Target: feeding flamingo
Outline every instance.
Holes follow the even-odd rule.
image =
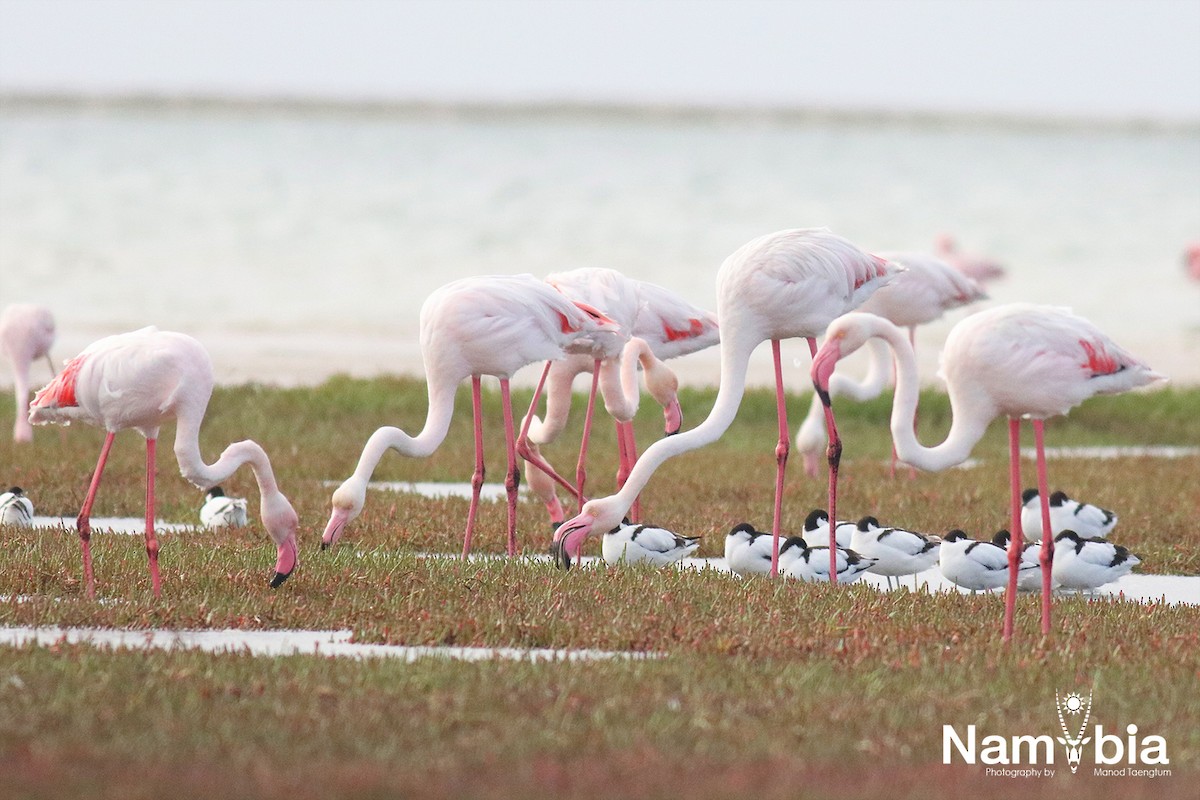
[[[32,440],[32,427],[28,420],[29,408],[29,371],[32,361],[45,357],[53,377],[55,370],[48,352],[55,339],[55,320],[50,310],[40,305],[28,304],[14,304],[5,308],[0,317],[0,351],[12,365],[14,377],[14,390],[16,409],[13,431],[13,437],[15,442],[27,442]]]
[[[990,281],[1004,278],[1006,274],[1005,268],[997,262],[985,256],[961,251],[953,237],[947,234],[940,234],[935,241],[935,252],[937,256],[954,268],[981,284],[985,284]]]
[[[500,379],[508,462],[505,481],[508,503],[508,554],[516,553],[517,449],[508,383],[512,374],[529,363],[559,359],[569,352],[589,351],[592,337],[617,333],[616,323],[593,307],[571,299],[532,275],[474,277],[458,280],[436,290],[423,304],[420,319],[420,344],[427,377],[429,403],[426,421],[420,433],[414,437],[395,427],[380,427],[368,439],[354,472],[332,495],[332,514],[322,537],[322,548],[335,544],[349,522],[359,515],[365,503],[367,484],[378,462],[390,448],[408,457],[427,457],[441,444],[448,432],[458,383],[471,377],[476,460],[463,549],[464,558],[469,552],[484,473],[482,442],[481,375],[492,375]],[[539,462],[546,472],[553,472],[545,462]]]
[[[948,311],[986,298],[986,294],[976,281],[932,256],[916,253],[884,253],[879,256],[906,268],[899,275],[865,301],[857,310],[875,314],[909,330],[910,343],[915,346],[916,326],[930,323],[940,318]],[[867,346],[870,359],[867,374],[860,383],[846,376],[834,375],[830,387],[830,397],[848,395],[858,402],[873,399],[883,392],[891,371],[891,359],[884,344],[872,339]],[[817,458],[827,445],[821,399],[814,393],[808,414],[798,430],[796,438],[797,449],[803,455],[805,472],[812,477],[817,476]],[[893,450],[891,470],[895,475],[896,457]]]
[[[61,373],[34,396],[29,418],[33,424],[68,424],[76,419],[104,429],[107,435],[77,523],[80,538],[88,597],[94,597],[94,580],[90,548],[90,515],[102,475],[116,432],[134,428],[146,438],[146,545],[154,594],[160,596],[161,582],[158,567],[158,543],[154,531],[156,442],[161,425],[174,418],[177,424],[174,449],[182,477],[204,490],[228,479],[241,465],[249,463],[260,490],[260,516],[278,551],[272,588],[280,586],[294,570],[298,559],[296,536],[299,520],[288,499],[279,491],[267,454],[257,443],[247,440],[229,445],[213,465],[204,464],[197,438],[213,388],[212,363],[203,345],[188,335],[149,328],[102,338],[66,363]]]
[[[778,574],[778,556],[783,482],[790,438],[786,417],[779,340],[798,336],[808,339],[810,351],[816,353],[815,337],[837,316],[858,306],[899,269],[884,260],[866,253],[844,239],[819,228],[780,231],[754,239],[724,260],[717,277],[718,312],[721,328],[721,380],[715,404],[707,419],[694,429],[656,442],[640,457],[623,488],[614,496],[588,501],[576,516],[557,529],[555,546],[561,566],[577,555],[585,537],[601,534],[618,524],[656,469],[669,458],[716,441],[732,423],[744,393],[747,368],[752,351],[763,341],[771,340],[775,372],[779,431],[772,543],[772,575]],[[827,412],[827,423],[831,429],[829,514],[836,519],[836,476],[840,447],[831,410]]]
[[[1010,573],[1003,632],[1006,640],[1011,637],[1018,558],[1022,549],[1019,455],[1019,424],[1022,417],[1032,418],[1036,444],[1038,481],[1042,503],[1043,530],[1051,530],[1043,440],[1045,418],[1063,414],[1094,395],[1119,393],[1166,379],[1119,346],[1088,321],[1063,308],[1020,303],[1001,306],[967,317],[951,330],[942,353],[940,374],[946,383],[954,422],[944,443],[928,449],[918,442],[912,427],[919,391],[913,348],[897,326],[875,315],[851,313],[832,323],[812,366],[813,383],[828,405],[827,386],[837,361],[873,337],[882,338],[892,349],[897,364],[897,381],[890,428],[899,459],[921,469],[938,471],[965,461],[995,416],[1009,417],[1013,547],[1009,547]],[[1041,556],[1043,569],[1042,633],[1050,631],[1051,537],[1044,536]]]
[[[699,350],[717,342],[716,315],[695,307],[663,287],[626,277],[613,269],[582,268],[547,276],[546,281],[571,298],[601,309],[621,327],[621,335],[595,336],[593,353],[571,355],[547,364],[545,381],[547,398],[545,419],[529,416],[526,420],[527,440],[518,440],[518,453],[529,451],[540,457],[538,446],[553,442],[565,428],[570,411],[572,382],[579,373],[593,373],[576,473],[576,496],[582,506],[586,476],[585,465],[596,392],[600,391],[605,407],[616,422],[619,457],[618,486],[622,485],[637,457],[632,421],[639,407],[636,367],[641,364],[649,392],[663,408],[666,433],[673,434],[683,422],[677,398],[677,379],[661,360]],[[550,476],[533,466],[526,472],[530,487],[545,503],[554,527],[565,517]],[[639,517],[636,503],[629,515],[635,522]],[[634,371],[627,374],[626,363]],[[631,337],[640,343],[630,345]]]

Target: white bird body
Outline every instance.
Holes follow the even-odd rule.
[[[1084,538],[1069,530],[1056,535],[1053,562],[1053,576],[1056,583],[1064,588],[1080,590],[1089,590],[1114,581],[1131,572],[1132,568],[1142,562],[1139,557],[1131,553],[1124,547],[1110,542],[1102,538]]]
[[[217,529],[231,527],[244,527],[248,524],[247,501],[242,498],[234,498],[226,496],[220,487],[213,487],[208,493],[200,511],[200,519],[203,526],[210,529]]]
[[[229,445],[213,465],[204,463],[197,439],[213,386],[212,367],[208,353],[198,341],[186,335],[149,328],[99,339],[65,364],[61,373],[34,396],[29,419],[34,424],[85,422],[107,431],[105,444],[78,521],[89,596],[95,593],[91,568],[89,514],[114,435],[121,430],[133,428],[147,438],[147,546],[155,594],[159,593],[157,542],[153,530],[155,446],[161,424],[174,418],[177,423],[174,450],[182,477],[204,490],[230,477],[241,466],[249,462],[260,489],[260,518],[279,551],[272,586],[279,586],[291,573],[299,560],[296,536],[299,521],[288,499],[279,491],[267,454],[257,443],[247,440]]]
[[[848,241],[823,230],[804,229],[783,231],[753,239],[728,257],[717,274],[718,318],[720,322],[721,376],[717,398],[708,418],[695,428],[654,443],[639,459],[623,488],[616,495],[591,500],[556,532],[557,547],[575,555],[586,536],[600,534],[619,523],[657,468],[669,458],[714,442],[726,431],[736,415],[745,391],[747,366],[753,349],[769,339],[777,356],[779,339],[798,337],[815,339],[834,318],[857,306],[893,277],[897,268],[858,249]],[[778,535],[779,520],[776,514],[772,533]],[[777,393],[782,399],[782,383],[777,384]],[[780,444],[786,448],[788,436]]]
[[[1042,580],[1040,558],[1041,542],[1025,541],[1022,547],[1017,584],[1018,590],[1028,592],[1042,591]],[[1007,530],[1001,530],[993,536],[992,542],[1007,551],[1011,544],[1011,533]]]
[[[781,570],[784,575],[807,582],[830,582],[830,558],[827,545],[810,546],[800,537],[791,537],[786,541],[796,554],[784,567],[781,560]],[[851,549],[839,547],[836,550],[836,571],[838,583],[848,583],[856,580],[876,563],[876,559],[862,555]]]
[[[804,526],[804,541],[828,542],[828,513],[822,509],[815,509],[808,514]],[[853,532],[857,526],[854,521],[838,521],[835,532],[837,547],[850,548]]]
[[[987,591],[1004,586],[1008,581],[1009,558],[1005,549],[989,541],[971,540],[962,530],[952,530],[942,541],[939,550],[939,566],[944,577],[959,586],[974,591]]]
[[[29,373],[31,362],[46,357],[52,376],[55,370],[49,356],[49,351],[55,339],[56,329],[54,317],[50,309],[34,304],[13,304],[6,307],[0,315],[0,353],[10,362],[14,377],[14,391],[16,410],[13,432],[14,441],[27,442],[32,440],[32,428],[29,422]]]
[[[33,504],[20,487],[14,486],[4,493],[0,493],[0,525],[7,525],[15,527],[31,527],[34,511]]]
[[[876,559],[870,570],[874,573],[892,577],[916,574],[932,567],[938,562],[940,539],[917,532],[891,527],[881,527],[875,517],[866,516],[852,530],[850,548],[862,555]]]
[[[759,574],[769,574],[771,569],[773,540],[771,533],[758,531],[749,523],[740,523],[730,530],[726,537],[724,554],[727,565],[732,572],[744,577]],[[799,555],[801,548],[796,546],[796,542],[801,541],[798,536],[780,542],[779,564],[781,569]]]
[[[701,537],[684,537],[659,527],[638,524],[624,523],[605,534],[602,541],[602,554],[605,562],[611,565],[622,563],[630,564],[648,562],[658,566],[670,565],[690,555],[699,547]]]
[[[1082,503],[1069,497],[1059,490],[1051,494],[1049,505],[1051,536],[1055,537],[1066,530],[1072,530],[1082,538],[1107,537],[1118,522],[1117,514],[1089,503]],[[1042,520],[1040,499],[1036,488],[1029,488],[1023,493],[1021,519],[1023,535],[1028,540],[1040,540],[1042,536]]]
[[[481,375],[491,375],[500,379],[509,454],[507,482],[509,508],[509,552],[515,552],[516,467],[509,384],[512,374],[529,363],[558,360],[568,354],[590,352],[597,338],[617,330],[614,322],[596,309],[568,298],[546,283],[530,275],[474,277],[455,281],[436,290],[423,304],[420,317],[420,344],[426,372],[429,402],[424,428],[414,437],[391,425],[379,428],[368,439],[353,474],[333,492],[331,516],[322,538],[323,547],[334,544],[348,523],[360,514],[366,499],[367,484],[378,463],[390,448],[408,457],[428,457],[443,442],[450,425],[457,385],[470,376],[476,428],[476,484],[483,485],[482,427],[479,416]],[[474,489],[463,549],[469,551],[479,488]]]

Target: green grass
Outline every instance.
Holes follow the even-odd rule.
[[[1040,638],[1034,598],[1018,600],[1018,636],[1010,647],[998,642],[1001,597],[876,592],[863,584],[837,588],[688,572],[593,568],[562,573],[527,559],[474,562],[416,558],[415,551],[458,551],[467,502],[375,493],[339,547],[321,554],[317,548],[331,490],[320,481],[348,476],[370,431],[384,423],[419,429],[426,407],[419,381],[336,379],[313,389],[219,388],[211,403],[201,447],[210,460],[230,441],[250,436],[264,445],[301,517],[301,566],[278,592],[266,588],[275,551],[257,525],[238,532],[161,534],[164,598],[152,600],[140,537],[97,535],[93,547],[101,604],[83,598],[77,537],[68,531],[0,529],[0,594],[33,596],[0,604],[0,625],[225,628],[349,628],[361,642],[594,648],[664,653],[661,659],[580,664],[390,662],[105,651],[88,646],[0,649],[0,797],[400,796],[423,797],[840,797],[1056,796],[1192,797],[1200,765],[1199,614],[1195,608],[1056,599],[1054,634]],[[887,400],[836,407],[846,444],[842,509],[933,532],[959,527],[984,535],[1007,523],[1006,430],[997,422],[976,451],[981,466],[891,481],[885,467]],[[1167,738],[1174,776],[1158,781],[1070,776],[1058,751],[1059,776],[1047,782],[984,777],[983,766],[941,765],[942,724],[979,725],[980,735],[1055,734],[1054,693],[1095,687],[1095,718],[1110,732],[1130,723]],[[737,520],[769,525],[774,467],[774,400],[771,392],[754,391],[721,442],[664,464],[643,495],[648,519],[706,538],[701,555],[719,555],[725,531]],[[1118,511],[1121,521],[1112,537],[1144,556],[1146,572],[1199,574],[1200,460],[1051,461],[1050,484]],[[1094,400],[1047,427],[1049,444],[1200,444],[1200,389]],[[103,436],[91,428],[39,429],[31,448],[0,440],[0,482],[26,486],[41,513],[77,514]],[[472,460],[469,405],[464,391],[447,443],[431,459],[384,458],[377,479],[466,481]],[[142,514],[144,451],[136,434],[119,436],[95,511],[99,516]],[[159,465],[160,519],[192,521],[201,498],[177,475],[165,430]],[[785,527],[796,531],[810,508],[824,504],[825,481],[808,480],[794,464],[787,483]],[[607,494],[615,467],[612,431],[601,423],[589,468],[594,493]],[[520,543],[527,553],[544,552],[549,532],[538,504],[525,500],[520,509]],[[503,552],[503,504],[483,505],[476,550]],[[490,481],[504,474],[498,395],[486,396]],[[944,400],[931,393],[922,398],[921,439],[934,442],[949,426]],[[690,427],[706,415],[714,393],[688,389],[681,397]],[[572,465],[579,418],[560,443],[544,451],[555,464]],[[648,406],[638,418],[642,447],[660,435],[658,412]],[[258,496],[248,470],[226,484],[231,493]],[[11,403],[0,395],[0,427],[11,424]]]

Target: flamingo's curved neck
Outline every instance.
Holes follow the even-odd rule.
[[[249,463],[253,472],[262,497],[280,493],[278,488],[268,456],[260,445],[250,439],[230,444],[213,464],[209,465],[204,462],[198,445],[199,421],[189,416],[181,416],[178,420],[174,450],[181,473],[186,479],[200,488],[206,490],[228,479],[244,464]]]
[[[425,426],[415,438],[398,428],[389,426],[378,428],[370,437],[361,454],[353,477],[366,482],[388,449],[394,449],[406,456],[422,458],[431,455],[446,437],[454,409],[454,401],[457,382],[430,378],[428,385],[428,400],[429,404]]]
[[[970,402],[964,402],[964,388],[953,384],[948,387],[952,414],[952,423],[948,436],[942,443],[932,447],[925,447],[915,438],[914,423],[919,394],[919,379],[914,351],[908,340],[896,326],[881,320],[882,324],[875,326],[874,335],[884,339],[891,348],[896,359],[897,379],[890,425],[897,456],[902,461],[923,470],[938,471],[963,462],[968,458],[973,448],[983,436],[990,421],[995,416],[991,402],[986,397],[973,397]]]

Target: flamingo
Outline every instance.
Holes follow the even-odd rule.
[[[721,382],[713,408],[707,419],[696,428],[656,442],[639,459],[623,488],[613,496],[588,501],[577,515],[558,529],[554,546],[561,566],[578,553],[584,538],[612,529],[622,518],[656,469],[669,458],[717,440],[733,421],[744,393],[748,363],[751,353],[762,341],[771,340],[775,372],[779,430],[772,542],[772,576],[777,575],[783,484],[790,437],[787,424],[780,353],[781,338],[806,337],[812,354],[817,352],[815,338],[831,320],[861,304],[900,269],[883,259],[865,253],[846,240],[822,229],[793,229],[765,235],[748,242],[725,260],[717,274],[718,316],[721,327]],[[825,414],[830,431],[829,463],[830,467],[829,515],[836,520],[836,478],[840,449],[831,409]]]
[[[964,274],[982,284],[1005,277],[1006,269],[999,263],[985,256],[961,251],[953,237],[943,233],[935,239],[935,252],[937,256]]]
[[[333,492],[331,515],[322,538],[322,548],[328,548],[340,538],[347,524],[361,513],[366,497],[367,484],[378,463],[390,448],[408,457],[427,457],[442,443],[449,429],[457,384],[471,377],[476,460],[463,549],[464,559],[469,553],[484,472],[481,409],[481,375],[494,375],[500,380],[507,450],[508,555],[516,554],[516,503],[519,478],[509,384],[511,374],[530,363],[558,359],[571,352],[589,352],[594,337],[616,335],[616,322],[587,304],[569,299],[556,289],[530,275],[473,277],[455,281],[436,290],[421,306],[420,343],[427,376],[429,404],[424,428],[414,437],[390,425],[378,429],[369,437],[353,474]],[[552,469],[538,458],[532,462],[551,474]]]
[[[197,438],[213,387],[212,362],[205,348],[191,336],[150,327],[100,339],[65,364],[59,375],[35,395],[29,417],[32,424],[68,424],[76,419],[105,429],[106,437],[83,506],[77,520],[88,597],[94,597],[95,587],[90,548],[90,517],[102,474],[117,431],[135,429],[146,438],[146,495],[145,538],[154,595],[161,596],[157,538],[154,531],[156,442],[161,425],[174,418],[177,424],[174,449],[182,477],[204,490],[232,476],[241,465],[249,463],[260,490],[260,513],[265,529],[277,546],[275,573],[270,585],[276,589],[291,575],[298,562],[297,534],[298,518],[287,498],[279,490],[267,454],[257,443],[247,440],[229,445],[213,465],[204,464]]]
[[[987,298],[986,294],[978,282],[933,256],[919,253],[897,253],[881,252],[880,256],[906,268],[896,278],[865,301],[857,310],[875,314],[909,330],[910,343],[915,347],[916,327],[939,320],[946,312]],[[855,382],[847,376],[835,375],[830,388],[830,396],[848,395],[860,402],[875,398],[884,391],[890,369],[891,359],[883,343],[874,339],[867,345],[870,358],[868,371],[862,382]],[[814,393],[808,414],[797,432],[796,445],[804,459],[805,473],[816,478],[818,455],[826,447],[826,434],[820,398]],[[893,450],[891,469],[894,478],[896,457]]]
[[[1188,275],[1193,281],[1200,281],[1200,242],[1194,242],[1185,249],[1183,261]]]
[[[637,456],[632,421],[639,407],[636,367],[641,364],[649,392],[663,408],[665,433],[674,435],[682,423],[675,376],[661,361],[693,352],[716,343],[718,336],[716,317],[655,284],[629,278],[614,270],[601,268],[582,268],[550,275],[545,280],[571,298],[601,308],[620,325],[624,336],[597,337],[594,353],[572,355],[547,365],[546,418],[527,418],[528,442],[518,441],[519,453],[527,449],[537,454],[539,445],[549,444],[561,434],[569,417],[572,382],[577,375],[589,371],[593,375],[576,474],[576,494],[582,506],[586,476],[585,463],[597,388],[616,424],[619,453],[618,488],[623,484]],[[531,490],[544,501],[554,528],[565,516],[550,476],[533,466],[526,473]],[[639,511],[636,501],[629,515],[637,522]]]
[[[53,377],[55,370],[48,352],[55,339],[55,321],[52,313],[47,307],[31,304],[14,304],[7,307],[0,316],[0,351],[12,365],[14,377],[14,389],[16,412],[12,436],[16,442],[28,442],[32,440],[32,427],[28,421],[29,405],[29,369],[32,361],[45,357]]]
[[[899,459],[921,469],[938,471],[965,461],[995,416],[1009,417],[1013,546],[1008,549],[1011,565],[1003,631],[1004,640],[1011,639],[1018,559],[1022,550],[1019,419],[1031,417],[1035,435],[1039,492],[1042,499],[1043,531],[1051,530],[1043,440],[1045,418],[1063,414],[1094,395],[1120,393],[1166,379],[1112,341],[1093,324],[1065,308],[1019,303],[995,307],[963,319],[949,333],[941,359],[941,376],[946,382],[954,419],[947,440],[929,449],[918,443],[912,425],[919,393],[913,349],[899,328],[876,315],[851,313],[830,324],[824,345],[814,359],[812,370],[814,385],[828,406],[828,383],[837,361],[873,337],[882,338],[892,349],[897,364],[897,382],[890,427]],[[1050,631],[1051,536],[1042,536],[1042,630],[1045,635]]]

